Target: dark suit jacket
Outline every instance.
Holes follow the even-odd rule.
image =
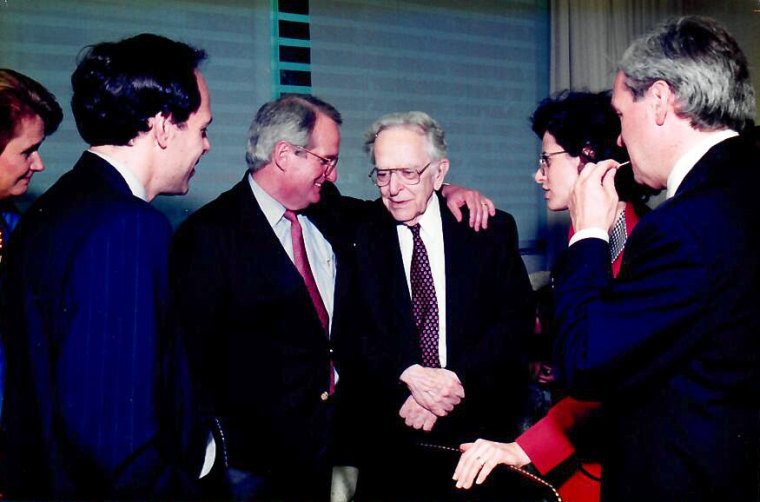
[[[371,219],[360,228],[356,241],[356,286],[351,333],[357,345],[344,376],[358,417],[348,421],[360,425],[358,444],[366,455],[362,464],[393,468],[403,455],[397,447],[405,447],[417,441],[438,442],[452,446],[478,437],[509,438],[516,434],[517,418],[525,411],[524,398],[527,383],[526,362],[522,348],[522,339],[533,331],[534,308],[530,283],[519,253],[516,227],[511,215],[501,212],[490,220],[488,230],[477,233],[469,228],[466,217],[458,224],[441,200],[445,260],[447,316],[446,320],[447,368],[457,374],[464,386],[466,397],[449,416],[439,419],[430,435],[405,427],[397,412],[410,393],[405,385],[399,383],[399,376],[408,367],[421,361],[418,338],[412,317],[411,300],[403,266],[395,221],[378,200]],[[453,470],[441,473],[449,486]]]
[[[616,282],[611,281],[607,243],[593,238],[572,245],[557,272],[557,314],[560,332],[557,348],[567,381],[576,396],[602,400],[610,417],[601,496],[608,501],[758,500],[760,464],[760,318],[758,311],[760,279],[760,216],[755,199],[760,175],[757,152],[737,137],[716,145],[699,161],[683,181],[676,195],[641,220],[627,243],[623,264]]]
[[[174,241],[172,258],[173,282],[177,292],[182,327],[192,354],[191,363],[199,387],[211,411],[219,416],[224,430],[231,468],[252,472],[269,484],[267,496],[324,498],[328,497],[330,464],[326,451],[331,436],[333,399],[322,401],[322,394],[328,390],[331,346],[323,330],[302,278],[280,243],[252,194],[248,181],[245,177],[241,182],[195,213],[179,228]],[[339,197],[318,204],[319,215],[311,217],[329,241],[338,259],[334,311],[340,313],[343,270],[341,257],[343,246],[337,221],[340,211],[329,208]]]
[[[174,402],[189,405],[187,369],[181,358],[181,348],[163,331],[168,311],[168,286],[166,265],[171,229],[168,220],[150,205],[132,195],[126,183],[112,166],[93,154],[85,153],[77,164],[34,203],[19,224],[10,247],[3,287],[2,331],[8,356],[6,401],[4,411],[5,463],[2,469],[8,498],[141,498],[191,496],[193,492],[184,490],[200,472],[201,452],[193,455],[182,449],[180,434],[188,432],[181,421],[191,417],[188,410],[172,409]],[[180,466],[180,458],[196,460]]]

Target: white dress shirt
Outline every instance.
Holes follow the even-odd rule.
[[[336,259],[330,244],[323,235],[309,219],[300,213],[297,217],[301,226],[308,260],[323,302],[329,316],[328,334],[331,329],[333,315],[336,272]],[[293,246],[291,235],[291,222],[284,217],[286,208],[257,184],[249,172],[248,180],[255,198],[278,239],[291,260],[294,261]]]
[[[439,315],[439,356],[441,368],[445,368],[447,364],[446,325],[446,291],[445,268],[445,254],[440,206],[439,201],[434,193],[429,200],[426,210],[419,221],[421,238],[426,248],[433,278]],[[413,248],[413,237],[408,225],[398,225],[397,230],[402,258],[408,287],[411,297],[411,280],[410,273]]]
[[[698,162],[712,147],[725,140],[739,135],[736,131],[728,129],[708,134],[703,140],[692,147],[676,162],[667,179],[666,188],[667,186],[666,199],[673,198],[683,180]],[[581,230],[574,234],[569,243],[570,246],[583,239],[590,238],[599,238],[609,242],[609,236],[607,230],[599,228],[593,227]]]

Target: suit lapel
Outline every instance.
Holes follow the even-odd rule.
[[[383,311],[377,312],[377,318],[387,322],[392,319],[396,321],[393,330],[396,336],[401,337],[402,346],[407,346],[411,338],[413,348],[417,346],[414,323],[411,310],[411,298],[407,283],[398,237],[397,225],[395,221],[383,206],[378,205],[377,211],[378,217],[373,225],[369,226],[368,240],[371,244],[368,250],[371,266],[376,267],[373,273],[377,284],[381,285],[386,284],[388,289],[378,292],[382,295],[387,295],[388,301],[375,302],[376,306],[388,305],[391,311]]]
[[[448,209],[444,200],[440,199],[440,204],[445,254],[446,308],[446,333],[448,358],[449,364],[456,358],[456,354],[461,352],[457,347],[458,338],[467,324],[468,310],[472,296],[472,282],[477,275],[475,268],[475,262],[478,258],[471,255],[472,246],[470,242],[474,234],[472,230],[466,225],[458,223]]]
[[[241,229],[243,236],[242,249],[251,250],[244,258],[256,264],[268,281],[275,286],[277,291],[290,292],[296,289],[300,289],[303,297],[310,302],[306,288],[300,275],[281,244],[252,193],[246,177],[234,187],[237,205],[240,209]]]

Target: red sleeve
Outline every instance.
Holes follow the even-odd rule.
[[[568,436],[570,430],[600,407],[599,402],[581,401],[567,396],[550,409],[546,416],[517,438],[516,442],[526,453],[535,467],[543,476],[573,454],[575,449]]]

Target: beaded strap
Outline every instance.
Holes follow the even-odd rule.
[[[562,499],[556,488],[550,483],[539,476],[533,474],[521,468],[514,466],[503,464],[501,464],[510,470],[517,473],[533,482],[543,486],[551,490],[557,502],[562,502]],[[416,443],[420,446],[440,450],[460,453],[460,449],[448,446],[426,443]]]

